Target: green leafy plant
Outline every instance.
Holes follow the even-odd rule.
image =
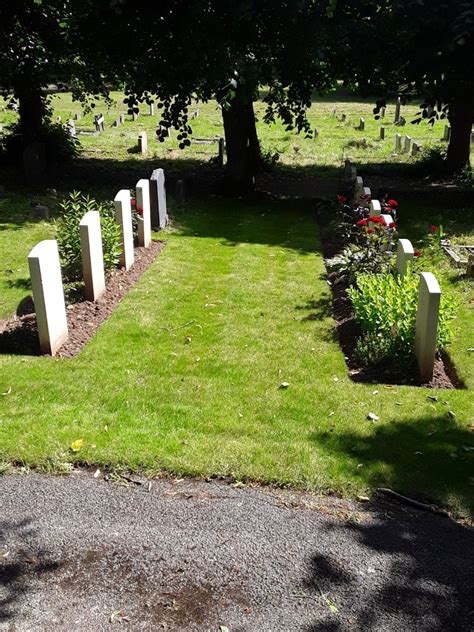
[[[419,278],[410,271],[403,276],[390,274],[357,274],[357,286],[347,289],[351,299],[356,318],[363,331],[363,335],[357,346],[356,351],[360,361],[365,364],[371,364],[386,359],[402,359],[413,354],[415,333]],[[437,347],[439,351],[446,348],[452,336],[452,322],[455,317],[457,305],[451,295],[443,294],[441,298],[437,340]]]
[[[350,244],[340,253],[326,262],[329,270],[337,273],[339,279],[343,279],[352,284],[355,280],[358,274],[367,273],[379,273],[391,271],[392,265],[392,259],[393,255],[388,246],[387,241],[387,235],[385,235],[383,230],[378,230],[372,234],[368,235],[366,240],[359,244]]]
[[[102,235],[102,240],[105,271],[109,270],[118,264],[121,248],[120,228],[115,220],[113,202],[101,202],[74,190],[60,205],[61,216],[56,225],[57,240],[64,273],[67,281],[74,281],[81,277],[82,271],[80,234],[79,224],[85,214],[90,211],[98,211],[100,215]]]

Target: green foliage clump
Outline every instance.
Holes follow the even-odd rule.
[[[365,243],[359,244],[350,244],[344,248],[342,252],[327,261],[328,270],[338,272],[338,276],[345,279],[350,283],[354,282],[358,274],[379,273],[389,272],[392,267],[392,259],[393,255],[391,251],[383,247],[387,238],[381,232],[376,235],[372,235]]]
[[[106,271],[111,269],[118,264],[121,251],[121,244],[120,229],[114,217],[113,202],[101,202],[74,190],[60,205],[62,213],[56,227],[58,246],[64,272],[67,280],[74,281],[81,277],[82,271],[81,248],[79,223],[87,212],[94,210],[99,212],[101,223],[104,266]]]
[[[357,342],[356,353],[359,360],[366,365],[372,364],[385,360],[402,360],[413,355],[414,347],[419,277],[409,272],[403,276],[390,274],[357,274],[357,287],[349,288],[348,293],[351,298],[356,318],[363,331],[363,337]],[[457,305],[453,298],[448,295],[443,294],[441,298],[437,342],[439,352],[446,348],[452,336],[452,322],[455,317]]]

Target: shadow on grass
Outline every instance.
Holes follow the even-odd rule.
[[[426,630],[435,631],[471,629],[473,612],[472,589],[474,574],[472,567],[467,561],[474,548],[474,531],[445,518],[398,507],[388,503],[373,505],[369,521],[360,524],[332,523],[325,528],[331,531],[328,537],[356,542],[348,565],[343,552],[334,551],[315,554],[311,561],[311,569],[301,587],[307,592],[325,600],[338,613],[327,615],[326,619],[304,628],[307,632],[319,630],[326,632],[346,630],[348,618],[352,630]]]
[[[0,599],[0,623],[7,624],[10,620],[15,630],[14,622],[17,612],[21,607],[21,601],[32,588],[30,585],[42,575],[56,571],[60,567],[59,563],[49,559],[48,553],[37,544],[35,531],[30,520],[23,520],[16,523],[8,521],[0,521],[0,548],[4,551],[4,556],[0,566],[0,586],[2,595]],[[15,549],[10,551],[8,547],[15,540]]]
[[[342,431],[334,436],[326,432],[312,434],[310,438],[324,452],[345,456],[346,467],[351,477],[356,470],[360,478],[369,488],[388,487],[407,496],[422,492],[424,501],[435,501],[452,506],[452,497],[456,497],[470,516],[474,518],[474,503],[472,471],[474,456],[472,449],[474,443],[473,434],[450,417],[447,405],[439,401],[435,404],[440,410],[437,416],[413,418],[403,421],[383,419],[375,423],[373,432]],[[367,420],[366,424],[374,423]]]

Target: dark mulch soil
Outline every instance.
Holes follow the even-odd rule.
[[[153,242],[149,248],[135,248],[135,263],[130,270],[118,269],[109,275],[105,292],[97,302],[81,301],[67,306],[67,314],[69,338],[59,351],[57,355],[61,357],[72,357],[78,354],[82,348],[93,336],[102,324],[113,312],[117,304],[138,280],[157,256],[164,246],[164,242]],[[27,355],[40,355],[36,317],[34,313],[26,313],[23,305],[20,315],[7,321],[0,325],[0,353]]]
[[[355,318],[350,299],[346,292],[348,284],[337,280],[335,273],[328,273],[328,279],[332,292],[332,303],[333,317],[336,323],[337,334],[341,348],[344,354],[349,375],[353,381],[362,382],[420,386],[434,388],[464,388],[464,385],[457,375],[455,367],[447,354],[443,354],[436,359],[433,378],[428,382],[423,382],[420,378],[415,358],[410,359],[402,366],[386,363],[382,363],[369,367],[362,366],[355,356],[355,349],[356,343],[362,332]],[[327,235],[322,229],[323,252],[326,259],[334,256],[340,249],[340,244],[335,240]]]

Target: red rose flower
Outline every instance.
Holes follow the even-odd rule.
[[[368,234],[370,234],[374,233],[374,229],[372,228],[368,228],[367,231]]]
[[[132,198],[131,199],[131,206],[134,207],[135,207],[136,203],[136,200]]]
[[[414,255],[415,257],[419,257],[422,256],[422,252],[419,250],[414,250]]]
[[[433,233],[437,233],[438,231],[438,227],[434,225],[431,226],[431,230]]]
[[[398,207],[398,203],[397,201],[393,199],[389,199],[387,202],[387,205],[393,208],[397,208]]]
[[[392,214],[394,209],[389,206],[385,208],[385,213],[388,214]]]
[[[388,225],[389,229],[390,228],[396,229],[396,225],[395,222],[390,222]]]
[[[336,198],[338,202],[342,204],[343,203],[347,201],[347,197],[343,195],[337,195]]]
[[[357,222],[357,226],[362,227],[363,227],[367,226],[368,222],[366,219],[361,219]]]
[[[139,215],[143,216],[143,208],[137,208],[136,210]]]

